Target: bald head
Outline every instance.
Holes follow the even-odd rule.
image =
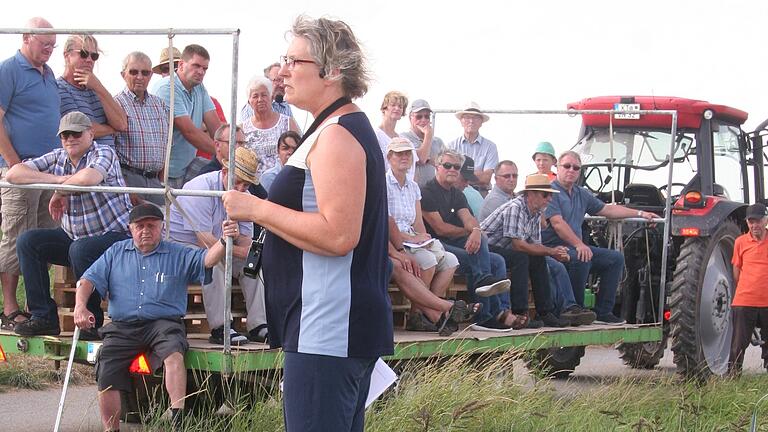
[[[41,17],[33,17],[27,21],[26,27],[35,29],[42,28],[53,28],[53,27],[50,22],[45,19]]]
[[[42,71],[44,65],[49,59],[55,46],[56,38],[56,34],[27,34],[22,34],[23,40],[21,51],[22,55],[28,60],[31,65]],[[45,19],[41,17],[35,17],[27,20],[27,28],[36,29],[53,28],[51,24]]]

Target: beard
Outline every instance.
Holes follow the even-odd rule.
[[[274,98],[274,101],[278,103],[282,103],[284,100],[284,95],[282,94],[276,94]]]

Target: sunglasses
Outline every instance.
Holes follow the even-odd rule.
[[[540,191],[541,195],[543,198],[547,198],[553,195],[553,193],[551,192]]]
[[[82,137],[83,133],[81,130],[81,132],[67,131],[63,131],[60,135],[61,139],[65,140],[71,137],[78,139]]]
[[[462,165],[457,164],[445,163],[441,163],[442,167],[447,170],[453,169],[454,170],[460,170],[461,166]]]
[[[516,178],[514,179],[518,178],[518,174],[513,174],[509,173],[507,174],[498,174],[495,176],[500,177],[501,177],[505,179]]]
[[[580,167],[582,166],[573,164],[566,163],[566,164],[559,165],[564,169],[568,170],[572,169],[574,171],[578,171],[582,168]]]
[[[417,113],[412,116],[417,120],[428,119],[432,118],[431,117],[431,113],[421,114],[422,113]]]
[[[90,55],[90,57],[94,62],[98,60],[100,56],[101,55],[97,52],[90,52],[84,49],[79,49],[79,54],[82,59],[87,59]]]
[[[148,70],[143,70],[131,69],[127,72],[132,76],[136,76],[140,73],[143,77],[147,77],[151,75],[152,71]]]

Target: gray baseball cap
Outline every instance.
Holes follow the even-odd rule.
[[[88,116],[78,111],[75,111],[68,113],[61,118],[59,129],[56,135],[61,135],[61,133],[66,131],[79,132],[92,128],[92,123]]]
[[[409,114],[414,112],[418,112],[426,109],[427,110],[432,111],[430,106],[426,100],[421,99],[417,99],[412,102],[411,107]]]

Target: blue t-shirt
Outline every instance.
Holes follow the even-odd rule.
[[[103,106],[97,95],[93,90],[85,88],[85,89],[74,86],[68,82],[61,76],[57,81],[61,101],[60,108],[60,113],[61,117],[70,112],[75,111],[79,111],[87,115],[93,123],[104,124],[108,123]],[[97,138],[94,140],[100,144],[107,145],[114,148],[114,138],[112,134]]]
[[[602,210],[605,204],[594,196],[589,191],[582,187],[574,185],[569,195],[556,179],[551,184],[552,188],[561,192],[553,194],[553,198],[547,207],[544,214],[547,220],[556,215],[560,215],[574,232],[578,238],[582,238],[582,225],[585,214],[595,215]],[[570,246],[556,234],[555,230],[550,225],[546,229],[542,231],[542,243],[548,247],[552,247],[561,245]]]
[[[30,64],[19,50],[16,54],[0,63],[0,106],[5,112],[3,124],[13,147],[21,160],[40,156],[60,147],[61,143],[57,135],[60,116],[60,100],[56,80],[51,68],[44,64],[43,74]],[[0,165],[4,166],[5,162],[0,157]]]
[[[187,304],[187,286],[191,283],[209,283],[211,279],[211,271],[204,266],[204,260],[207,250],[187,247],[179,244],[162,241],[155,250],[145,255],[136,248],[132,239],[115,242],[81,277],[91,282],[102,297],[109,297],[108,315],[114,321],[154,320],[164,318],[180,318],[186,314]]]
[[[196,128],[202,128],[203,118],[206,112],[215,110],[215,107],[206,89],[203,84],[197,85],[190,92],[185,88],[178,76],[174,75],[175,81],[174,118],[188,116]],[[183,135],[180,130],[173,127],[173,140],[170,159],[169,178],[177,178],[183,176],[190,163],[195,157],[197,150]],[[157,89],[157,95],[170,107],[170,76],[162,78]]]

